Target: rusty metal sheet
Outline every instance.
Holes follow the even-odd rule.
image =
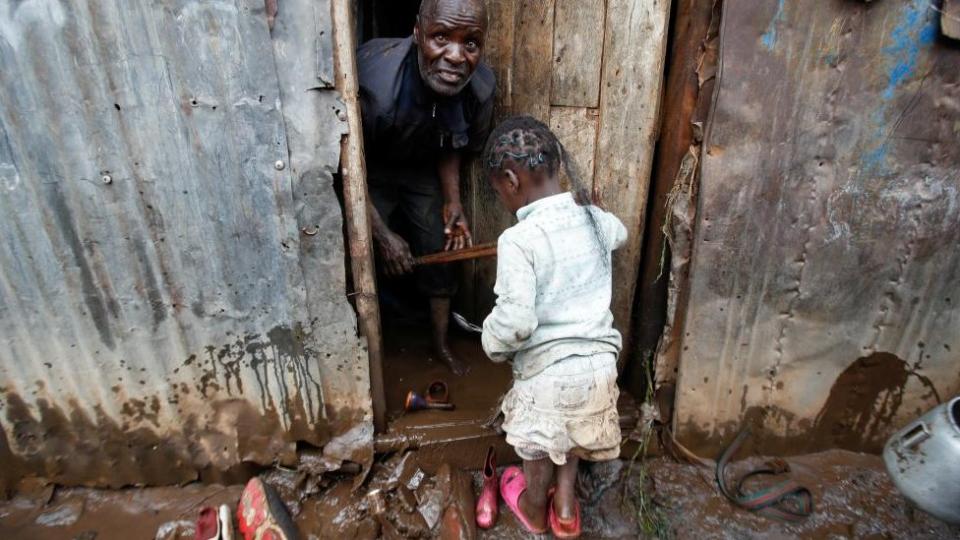
[[[701,187],[680,366],[675,424],[683,441],[704,452],[714,452],[744,426],[754,427],[762,450],[793,453],[832,447],[877,451],[890,432],[938,402],[960,391],[960,260],[960,144],[960,49],[939,35],[938,16],[927,0],[893,2],[733,1],[723,2],[721,71],[703,158]]]
[[[352,459],[372,448],[366,357],[346,295],[340,213],[331,184],[344,125],[336,116],[337,98],[318,78],[318,51],[329,51],[329,2],[285,1],[270,35],[262,1],[1,0],[0,9],[0,309],[0,486],[25,474],[41,474],[57,482],[105,485],[166,484],[230,470],[243,463],[291,463],[297,440],[328,447],[335,458]]]

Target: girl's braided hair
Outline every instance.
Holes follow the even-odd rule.
[[[514,116],[506,119],[495,128],[488,139],[483,155],[484,174],[489,178],[494,171],[503,170],[505,161],[509,160],[532,171],[544,166],[549,177],[556,175],[562,165],[570,183],[570,189],[577,204],[583,207],[593,227],[597,242],[597,250],[605,265],[609,270],[609,261],[606,235],[592,210],[591,191],[585,185],[577,167],[562,144],[550,128],[538,120],[529,116]]]

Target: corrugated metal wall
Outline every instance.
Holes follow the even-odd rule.
[[[5,480],[38,473],[60,482],[111,485],[178,482],[195,478],[199,471],[224,471],[243,462],[291,462],[298,439],[328,447],[332,459],[359,459],[371,446],[367,360],[346,295],[340,210],[332,186],[343,125],[332,83],[328,1],[284,1],[271,34],[262,0],[210,1],[180,0],[1,0],[0,13],[0,351],[0,456]]]
[[[679,377],[676,422],[682,441],[711,453],[743,427],[754,426],[765,450],[793,453],[832,447],[877,450],[891,431],[960,389],[960,199],[960,47],[939,34],[938,16],[928,0],[872,2],[800,0],[724,1],[720,80],[706,142]]]

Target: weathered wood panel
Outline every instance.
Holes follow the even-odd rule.
[[[597,107],[599,102],[601,67],[604,33],[605,11],[605,0],[556,0],[553,56],[554,60],[551,99],[551,104],[559,106]]]
[[[516,8],[516,19],[511,100],[511,114],[529,114],[545,123],[549,123],[550,107],[550,88],[553,77],[553,66],[551,60],[553,54],[554,32],[554,12],[555,0],[521,0]]]
[[[484,60],[495,72],[497,79],[497,87],[494,123],[509,115],[512,107],[515,36],[517,2],[513,0],[493,0],[488,3],[490,24],[486,41]],[[502,230],[510,225],[512,217],[497,201],[495,193],[482,175],[482,166],[478,155],[465,168],[466,186],[462,187],[461,192],[469,194],[465,204],[470,213],[475,244],[495,241]],[[471,319],[480,320],[487,315],[494,301],[492,290],[496,272],[495,262],[486,259],[461,263],[463,268],[459,306]]]
[[[619,285],[615,288],[612,309],[617,327],[625,336],[625,344],[629,344],[632,304],[639,266],[650,172],[657,132],[661,85],[666,45],[666,31],[670,8],[670,0],[608,0],[607,7],[600,108],[600,122],[594,183],[598,187],[606,206],[622,220],[630,234],[626,245],[614,255],[614,282]]]
[[[77,0],[71,1],[0,2],[0,258],[0,378],[3,382],[0,485],[23,474],[46,474],[53,482],[116,485],[180,483],[243,463],[293,463],[298,439],[321,445],[342,434],[340,457],[359,447],[369,419],[365,358],[346,297],[340,215],[331,186],[343,124],[335,118],[335,97],[309,90],[322,85],[316,54],[329,16],[329,2],[284,1],[271,37],[262,0],[228,2]],[[301,225],[320,232],[301,243]]]
[[[719,88],[706,139],[688,309],[682,346],[675,425],[683,441],[711,455],[743,427],[751,426],[761,451],[795,453],[833,447],[878,450],[890,432],[938,402],[960,392],[960,305],[960,145],[956,144],[960,113],[960,50],[938,35],[937,15],[926,0],[876,3],[799,1],[787,2],[724,1]]]
[[[960,40],[960,0],[944,0],[942,4],[941,25],[944,35],[956,39]]]
[[[490,22],[485,42],[484,61],[494,70],[497,80],[496,103],[495,113],[499,119],[508,114],[512,106],[514,61],[517,15],[517,0],[492,0],[487,3]]]
[[[626,365],[621,380],[631,392],[641,396],[647,386],[649,367],[639,360],[654,357],[655,389],[665,394],[674,392],[677,375],[678,348],[684,319],[676,308],[687,306],[681,296],[687,293],[686,281],[693,231],[702,137],[702,129],[694,129],[705,124],[714,89],[721,10],[719,0],[678,0],[673,2],[671,47],[660,116],[660,135],[657,145],[655,167],[651,177],[649,214],[635,299],[632,348],[636,361]],[[668,243],[664,227],[670,236]],[[669,410],[660,413],[669,416]]]
[[[550,129],[556,134],[573,161],[579,173],[584,186],[588,188],[593,185],[593,176],[598,124],[598,111],[594,109],[567,107],[551,107]],[[564,189],[570,189],[570,181],[565,174],[561,178]]]

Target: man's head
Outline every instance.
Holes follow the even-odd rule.
[[[466,86],[480,61],[487,27],[487,11],[483,0],[423,0],[414,30],[414,38],[417,44],[420,74],[425,83],[436,93],[445,96],[456,95]]]

